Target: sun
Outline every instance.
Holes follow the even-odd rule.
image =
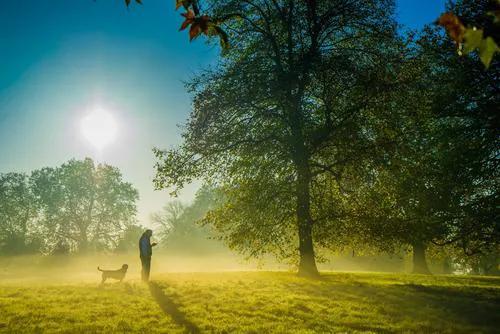
[[[98,150],[101,150],[110,144],[116,139],[118,127],[113,115],[101,108],[96,108],[81,120],[81,132],[84,138],[93,146]]]

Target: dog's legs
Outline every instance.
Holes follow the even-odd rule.
[[[103,273],[102,278],[101,285],[103,285],[107,278]]]

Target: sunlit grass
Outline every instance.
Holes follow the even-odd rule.
[[[174,333],[193,332],[236,333],[267,333],[384,332],[388,333],[411,332],[441,332],[448,333],[495,332],[500,321],[500,278],[404,275],[400,274],[368,274],[326,273],[320,281],[304,279],[286,272],[226,272],[222,273],[171,273],[159,276],[148,286],[136,280],[130,280],[122,284],[112,283],[100,288],[97,284],[83,283],[76,284],[20,283],[11,282],[0,285],[0,331],[8,333],[43,333],[47,332],[84,333],[100,332],[111,333]]]

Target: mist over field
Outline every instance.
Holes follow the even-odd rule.
[[[112,270],[118,269],[124,264],[128,264],[129,268],[124,282],[141,280],[141,263],[137,252],[121,254],[111,253],[106,254],[45,256],[41,255],[5,256],[0,256],[0,279],[2,283],[41,283],[48,284],[71,283],[93,283],[97,286],[100,282],[101,274],[96,268]],[[246,258],[228,251],[206,252],[209,254],[190,254],[189,250],[168,252],[160,249],[152,257],[151,279],[170,273],[195,272],[204,273],[247,271],[282,271],[291,273],[296,270],[296,266],[277,262],[271,256],[260,260]],[[363,256],[353,257],[347,254],[343,256],[332,255],[327,263],[319,264],[320,271],[327,272],[410,272],[412,264],[410,256]],[[442,262],[429,263],[435,273],[442,273]],[[107,282],[112,285],[113,280]]]
[[[91,333],[281,333],[317,333],[338,332],[361,333],[398,332],[419,333],[496,333],[500,318],[497,311],[500,306],[499,277],[452,275],[416,275],[401,273],[345,272],[360,267],[338,258],[337,262],[342,271],[330,272],[321,267],[323,277],[319,280],[298,277],[294,272],[279,266],[268,265],[257,270],[255,264],[241,263],[238,258],[226,255],[206,256],[159,255],[153,260],[151,282],[141,283],[137,255],[109,255],[45,257],[33,256],[1,258],[0,263],[0,333]],[[128,262],[130,271],[121,283],[110,280],[102,285],[95,267],[97,262],[106,268],[119,267],[122,262]]]
[[[53,257],[35,256],[0,257],[0,279],[5,282],[28,281],[50,283],[93,282],[99,285],[101,274],[96,268],[112,270],[119,269],[124,263],[129,265],[125,281],[140,280],[141,263],[138,254],[117,254],[108,255],[103,254],[88,256],[59,256]],[[203,256],[169,255],[155,254],[152,259],[152,278],[160,273],[187,272],[206,272],[259,270],[259,266],[254,263],[247,263],[239,257],[226,254]],[[282,265],[280,269],[286,269]],[[275,269],[281,266],[274,266]],[[274,267],[269,265],[269,269]],[[109,283],[114,282],[110,279]]]

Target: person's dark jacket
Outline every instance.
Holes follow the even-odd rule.
[[[152,246],[150,241],[150,237],[147,235],[142,235],[139,241],[139,245],[140,255],[142,257],[151,257],[152,255]]]

